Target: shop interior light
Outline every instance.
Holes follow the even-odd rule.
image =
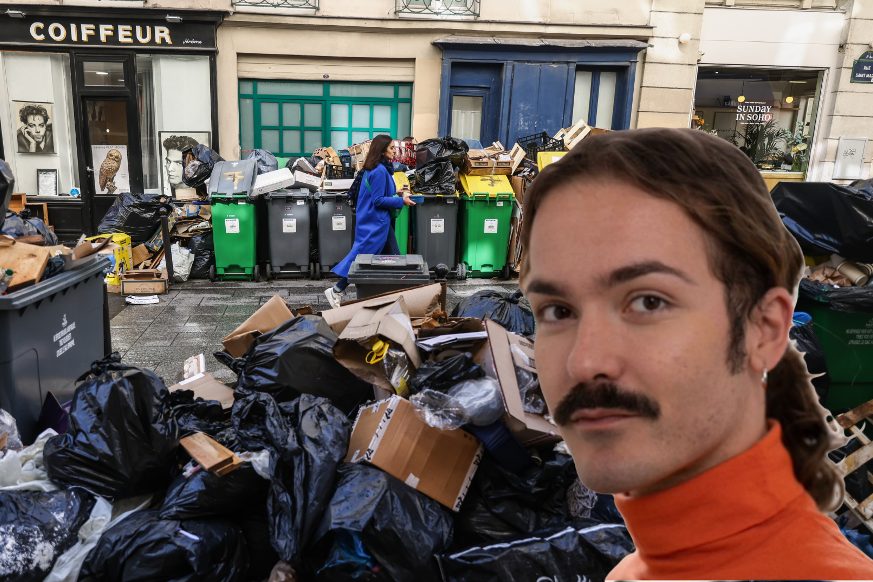
[[[7,8],[6,13],[9,17],[16,18],[24,18],[25,14],[23,11],[19,10],[8,9]]]
[[[94,71],[94,73],[98,75],[105,76],[109,75],[109,73],[104,71]]]
[[[167,14],[165,18],[167,22],[172,23],[177,23],[175,24],[182,23],[184,19],[180,16]]]
[[[744,95],[740,95],[739,97],[738,95],[737,101],[741,103],[745,101],[746,99]]]
[[[789,95],[785,98],[785,102],[789,104],[793,103],[794,99],[794,97]]]

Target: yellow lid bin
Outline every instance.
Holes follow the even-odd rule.
[[[514,192],[507,176],[503,175],[490,175],[482,176],[461,174],[460,179],[463,190],[469,196],[474,197],[487,196],[492,198],[499,197],[514,197]]]
[[[474,176],[462,174],[460,180],[465,193],[463,197],[461,233],[461,261],[465,267],[465,271],[472,277],[500,277],[505,279],[509,277],[508,249],[511,227],[514,193],[508,177],[503,175]]]

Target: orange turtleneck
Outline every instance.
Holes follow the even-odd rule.
[[[794,476],[790,457],[781,440],[781,427],[774,422],[765,437],[749,450],[673,488],[637,498],[615,495],[616,505],[624,517],[637,549],[614,568],[607,579],[797,579],[842,580],[873,579],[873,561],[848,542],[833,521],[819,511],[814,501]]]

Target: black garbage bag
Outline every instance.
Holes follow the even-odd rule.
[[[799,296],[802,301],[810,301],[826,305],[829,309],[842,312],[869,313],[873,312],[873,288],[865,287],[836,287],[804,278],[800,280]]]
[[[43,237],[46,246],[57,245],[58,239],[54,232],[48,228],[43,220],[37,217],[30,217],[28,212],[24,211],[21,215],[11,211],[7,211],[3,224],[1,233],[15,239],[27,236],[39,235]]]
[[[0,491],[0,580],[39,581],[44,579],[51,570],[58,557],[78,542],[78,533],[83,524],[88,520],[95,504],[95,498],[79,488],[49,492],[35,491]]]
[[[414,373],[409,380],[410,391],[413,395],[424,389],[429,389],[444,392],[457,384],[466,380],[475,380],[485,376],[484,370],[477,364],[473,360],[472,354],[467,351],[450,356],[438,361],[425,361]]]
[[[247,155],[245,159],[252,159],[256,160],[257,166],[257,175],[258,175],[278,170],[278,161],[272,153],[263,149],[254,149]]]
[[[839,252],[840,248],[840,241],[826,234],[820,233],[814,233],[806,229],[793,219],[781,213],[780,217],[787,230],[792,234],[799,244],[804,254],[813,256],[834,254]]]
[[[200,186],[204,186],[208,181],[216,163],[224,160],[219,154],[207,146],[202,144],[198,144],[189,150],[195,158],[183,168],[183,181],[189,188],[196,188]],[[183,157],[188,150],[183,150]]]
[[[873,262],[873,194],[832,183],[816,182],[780,182],[773,190],[771,195],[778,211],[790,219],[800,227],[812,235],[813,239],[832,241],[836,252],[847,259],[864,262]]]
[[[244,580],[247,569],[248,553],[245,541],[240,530],[230,522],[218,519],[188,520],[160,519],[158,510],[145,510],[130,515],[105,532],[85,560],[79,578],[80,582],[94,582],[106,580],[159,580],[179,582],[219,581],[226,582]]]
[[[290,400],[302,394],[311,394],[327,398],[345,413],[350,414],[361,404],[373,397],[371,385],[357,378],[334,358],[333,349],[338,337],[321,316],[305,315],[290,320],[273,331],[257,338],[247,353],[242,358],[230,359],[225,352],[215,353],[216,357],[238,374],[237,388],[269,393],[280,401]]]
[[[487,455],[482,460],[464,502],[455,520],[455,548],[492,543],[530,534],[539,530],[563,528],[574,522],[568,502],[567,492],[577,479],[576,469],[571,456],[547,451],[539,465],[531,465],[525,471],[515,472],[506,469]]]
[[[796,342],[797,349],[802,352],[809,374],[817,376],[811,380],[814,387],[820,403],[824,404],[829,394],[830,382],[825,354],[822,346],[815,332],[813,322],[800,325],[794,325],[789,331],[789,337]]]
[[[360,464],[344,464],[339,469],[339,483],[321,522],[316,535],[317,544],[310,557],[314,559],[310,565],[318,576],[337,575],[321,568],[327,556],[337,556],[336,544],[349,545],[349,536],[354,540],[358,540],[363,548],[388,575],[388,579],[395,580],[439,581],[440,577],[434,556],[448,549],[452,538],[452,524],[451,513],[439,504],[379,469]],[[359,571],[358,577],[365,575],[367,570]]]
[[[516,378],[522,400],[523,409],[526,413],[544,415],[547,411],[547,406],[541,388],[537,374],[520,367],[515,367]]]
[[[434,138],[425,140],[417,144],[415,148],[416,160],[416,167],[419,168],[434,161],[446,159],[456,168],[460,168],[464,166],[466,159],[466,155],[469,150],[469,146],[461,139],[446,136],[442,138]]]
[[[864,179],[856,180],[850,183],[849,187],[859,191],[860,192],[865,195],[873,197],[873,178],[868,179]]]
[[[414,176],[414,183],[411,189],[415,193],[421,194],[451,196],[456,192],[456,177],[454,169],[449,161],[443,160],[438,160],[423,166],[417,166]]]
[[[305,395],[292,402],[279,404],[268,394],[253,392],[235,401],[233,412],[233,422],[242,446],[249,450],[270,450],[270,487],[267,506],[271,544],[281,559],[297,567],[322,515],[326,510],[335,484],[337,467],[346,454],[350,432],[350,421],[326,399]]]
[[[278,555],[272,547],[269,530],[269,519],[266,504],[262,502],[258,507],[254,507],[251,511],[239,513],[232,518],[233,523],[241,529],[249,551],[249,565],[246,580],[266,580],[269,576],[272,569],[280,559]]]
[[[532,337],[535,333],[535,324],[533,312],[520,290],[511,293],[492,290],[482,290],[463,300],[456,306],[452,313],[452,317],[470,317],[484,320],[491,319],[509,331],[527,337]]]
[[[160,227],[161,219],[159,210],[161,206],[159,194],[139,194],[123,193],[118,195],[112,205],[106,213],[100,223],[97,230],[101,234],[121,232],[130,235],[133,246],[144,243],[150,239]]]
[[[162,490],[168,484],[180,433],[169,398],[169,392],[161,379],[150,371],[122,364],[120,356],[115,353],[92,364],[92,370],[80,378],[72,400],[69,432],[48,439],[44,451],[44,461],[49,479],[62,486],[80,486],[96,494],[111,498],[130,496]]]
[[[196,398],[192,390],[178,390],[170,393],[170,404],[177,421],[180,435],[185,435],[195,432],[202,432],[214,438],[223,432],[230,429],[230,419],[218,401]]]
[[[635,549],[624,524],[602,524],[589,521],[585,524],[544,532],[504,543],[481,547],[474,547],[455,553],[442,555],[438,557],[444,582],[494,580],[604,580],[611,570],[628,554]]]
[[[215,257],[212,231],[208,231],[201,234],[191,237],[188,246],[189,251],[194,254],[194,259],[188,279],[204,279],[209,277],[210,267],[215,265]]]
[[[231,516],[256,510],[257,506],[264,507],[266,502],[269,483],[257,474],[250,464],[245,463],[237,469],[223,476],[218,476],[208,471],[202,470],[187,478],[181,474],[171,483],[160,509],[159,518],[164,519],[191,519],[222,516]]]

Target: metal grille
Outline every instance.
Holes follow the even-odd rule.
[[[275,8],[295,8],[312,9],[317,10],[319,7],[319,0],[233,0],[233,6],[240,6],[262,7]]]
[[[438,16],[459,16],[478,17],[480,10],[480,0],[396,0],[396,8],[395,12],[398,14],[406,14]]]

